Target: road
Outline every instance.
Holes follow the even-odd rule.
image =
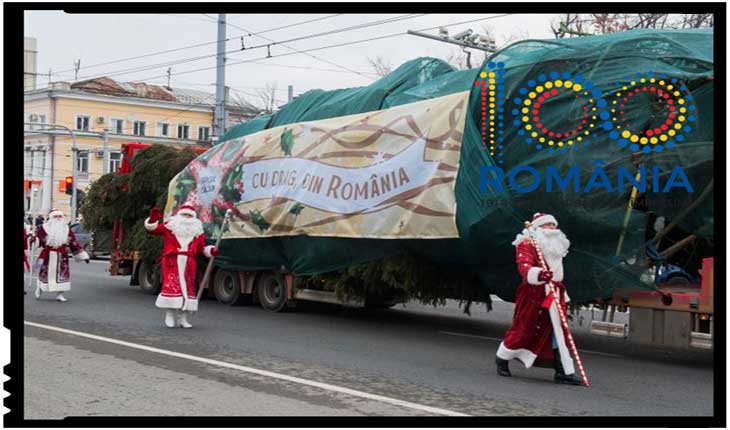
[[[512,304],[496,301],[493,313],[474,305],[471,316],[464,315],[452,301],[442,309],[411,303],[384,310],[371,311],[313,304],[298,306],[294,311],[275,314],[254,306],[226,306],[209,299],[202,302],[189,330],[163,326],[163,313],[154,307],[154,297],[128,285],[129,277],[111,277],[104,272],[105,261],[93,261],[90,265],[72,263],[73,290],[67,294],[68,303],[58,303],[50,296],[35,301],[30,290],[25,299],[25,419],[60,419],[67,416],[238,415],[401,416],[424,415],[685,416],[709,416],[713,414],[713,374],[711,353],[658,350],[631,345],[626,340],[589,336],[586,321],[574,322],[576,337],[592,388],[554,385],[551,369],[527,368],[512,362],[512,379],[495,374],[494,355],[511,318]]]

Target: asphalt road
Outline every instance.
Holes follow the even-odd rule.
[[[694,416],[713,415],[713,371],[710,353],[661,350],[635,346],[622,339],[612,339],[586,334],[590,313],[581,314],[572,324],[592,388],[553,385],[551,370],[511,365],[513,378],[498,377],[494,367],[494,354],[510,321],[512,304],[496,301],[494,312],[486,313],[484,306],[473,306],[472,316],[465,316],[452,301],[443,309],[412,303],[375,311],[312,304],[299,306],[293,311],[275,314],[254,306],[224,306],[212,300],[202,301],[191,330],[165,328],[162,312],[154,307],[154,297],[128,285],[129,277],[110,277],[104,270],[106,262],[95,261],[88,265],[72,263],[73,289],[67,295],[68,303],[56,302],[51,295],[35,301],[30,288],[25,299],[25,419],[120,415],[349,415],[449,415]]]

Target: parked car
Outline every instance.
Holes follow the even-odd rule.
[[[89,255],[92,259],[102,255],[109,255],[111,248],[111,232],[107,231],[95,232],[88,232],[81,223],[75,223],[70,226],[70,228],[83,248]]]

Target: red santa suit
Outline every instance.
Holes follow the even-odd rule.
[[[23,232],[24,258],[24,268],[26,272],[30,272],[30,266],[28,258],[28,240],[26,228],[24,226]]]
[[[515,304],[513,322],[497,352],[497,357],[503,360],[517,359],[528,368],[534,365],[541,367],[550,367],[553,363],[554,358],[552,334],[555,333],[555,341],[564,373],[570,375],[575,372],[573,364],[566,342],[567,335],[562,327],[557,307],[558,300],[554,300],[546,282],[539,279],[542,270],[537,252],[527,236],[529,234],[540,236],[541,232],[535,228],[550,221],[557,225],[557,221],[550,215],[536,214],[536,220],[530,230],[525,229],[512,244],[516,246],[516,263],[522,281],[517,290]],[[560,296],[560,305],[566,313],[566,303],[570,300],[565,290],[562,260],[570,243],[559,230],[552,230],[563,237],[567,244],[564,248],[560,247],[556,253],[541,247],[548,268],[553,273],[552,281]]]
[[[195,281],[196,277],[196,256],[201,253],[208,257],[217,254],[215,246],[205,246],[205,237],[201,226],[198,233],[192,236],[186,237],[180,234],[175,234],[169,226],[174,220],[163,223],[151,216],[145,220],[144,225],[148,233],[163,236],[164,242],[161,260],[162,272],[162,287],[155,304],[159,308],[171,310],[179,310],[193,312],[198,310],[197,290]],[[192,205],[184,205],[179,208],[177,216],[181,216],[182,212],[195,214]]]
[[[55,209],[49,213],[49,220],[37,229],[36,236],[42,249],[35,264],[40,267],[38,274],[36,297],[40,297],[40,291],[61,293],[70,290],[71,284],[69,261],[69,255],[73,254],[75,260],[88,262],[89,257],[70,229],[62,212]],[[65,301],[60,295],[59,300]]]

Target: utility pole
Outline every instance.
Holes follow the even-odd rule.
[[[72,140],[72,175],[73,185],[71,201],[70,203],[71,217],[72,222],[74,222],[76,218],[77,192],[76,182],[77,170],[77,151],[78,153],[76,137],[74,130],[59,124],[42,124],[43,129],[63,129],[70,133]],[[42,130],[38,133],[47,134],[53,134],[53,132],[49,133]],[[33,123],[24,122],[24,125],[32,125]],[[48,185],[52,187],[52,184]],[[50,187],[49,190],[53,190]]]
[[[225,14],[219,14],[217,33],[217,37],[216,80],[216,106],[214,118],[214,132],[215,136],[220,137],[225,133],[225,50],[226,29]]]
[[[109,171],[109,146],[108,133],[108,129],[104,129],[102,133],[103,145],[103,173],[108,175]]]
[[[290,103],[293,99],[293,85],[288,85],[288,103]]]

